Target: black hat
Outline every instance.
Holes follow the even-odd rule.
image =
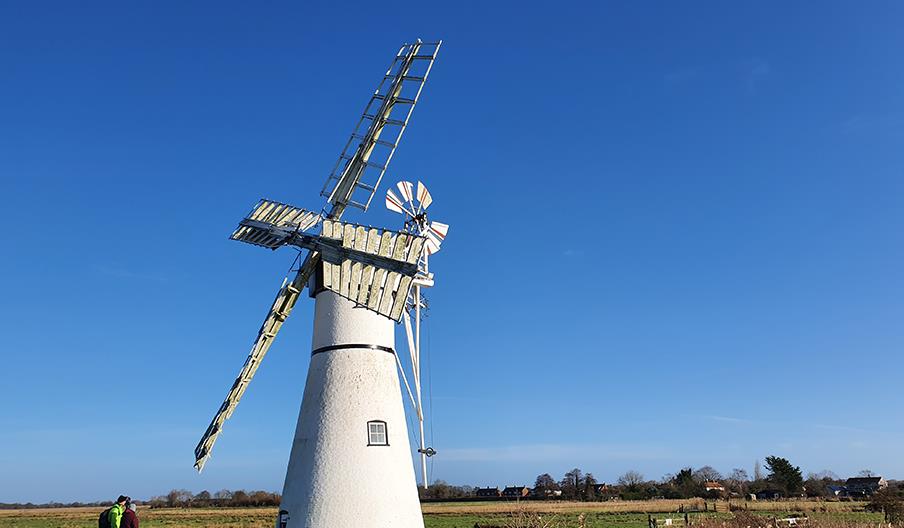
[[[119,503],[124,502],[128,502],[130,501],[130,497],[122,495],[120,495],[117,500],[116,502]]]

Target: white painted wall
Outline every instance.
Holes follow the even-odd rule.
[[[418,497],[395,358],[385,351],[362,349],[340,349],[314,355],[311,360],[284,487],[281,508],[289,513],[288,528],[424,528]],[[372,344],[394,348],[394,323],[385,317],[360,307],[332,292],[324,291],[317,295],[312,349],[339,344]],[[368,446],[367,423],[370,419],[386,421],[390,446]]]

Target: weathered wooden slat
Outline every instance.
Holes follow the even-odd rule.
[[[379,247],[381,238],[381,234],[379,229],[374,228],[369,230],[368,235],[366,247],[365,251],[370,254],[377,254]]]
[[[270,222],[276,225],[283,225],[283,220],[287,213],[296,208],[287,205],[283,205],[273,216]]]
[[[425,241],[425,239],[421,237],[413,237],[413,238],[408,251],[407,262],[412,263],[417,263],[421,255]]]
[[[330,264],[331,276],[332,290],[338,292],[340,287],[341,273],[339,265],[335,264]]]
[[[351,268],[352,262],[347,259],[343,259],[340,265],[341,269],[340,275],[339,294],[345,297],[349,297],[349,289],[351,281]],[[343,234],[342,243],[343,247],[349,248],[353,247],[356,230],[354,226],[350,224],[345,224],[343,228]]]
[[[331,264],[321,259],[321,267],[322,273],[323,287],[329,290],[333,290],[332,283],[332,275]]]
[[[367,306],[374,280],[375,272],[375,267],[371,265],[367,265],[362,268],[361,280],[357,300],[359,304]],[[370,228],[367,233],[367,238],[364,251],[370,254],[378,254],[381,238],[381,230],[374,228]]]
[[[351,261],[347,259],[344,259],[339,266],[340,270],[339,294],[345,297],[349,297],[349,288],[351,280],[350,273],[351,275]]]
[[[274,203],[274,207],[267,212],[266,216],[261,220],[263,221],[273,223],[272,220],[274,218],[285,208],[285,205],[277,203]]]
[[[398,288],[395,293],[395,298],[389,316],[392,319],[397,321],[401,316],[406,304],[407,299],[413,278],[406,276],[402,277]]]
[[[251,219],[256,220],[262,220],[275,206],[274,202],[263,201],[258,207],[255,211],[251,217]]]
[[[374,311],[378,311],[383,293],[383,286],[385,281],[386,269],[377,268],[375,272],[373,281],[368,295],[367,306]],[[393,249],[394,238],[392,232],[386,231],[380,235],[380,242],[377,251],[378,255],[388,257]]]
[[[403,233],[399,233],[396,237],[394,248],[392,252],[392,258],[395,260],[404,261],[406,256],[406,252],[408,248],[408,241],[412,238],[408,235]]]
[[[393,236],[391,232],[386,231],[382,233],[378,250],[378,255],[383,256],[389,256],[392,250],[393,245]]]
[[[368,298],[373,283],[375,268],[371,265],[365,265],[362,270],[361,277],[357,299],[358,304],[364,305],[366,306],[368,302]]]
[[[352,265],[351,276],[351,282],[349,288],[348,297],[352,300],[357,300],[361,279],[363,264],[359,262],[354,262]],[[367,229],[362,226],[358,226],[355,231],[354,249],[361,251],[364,251],[366,247],[368,236]]]
[[[401,275],[396,272],[389,272],[387,276],[383,290],[383,294],[378,308],[378,312],[388,317],[391,311],[394,299],[394,293],[398,285]]]
[[[303,230],[309,229],[316,224],[319,218],[318,214],[311,212],[309,212],[305,217],[299,224],[300,228]]]
[[[381,296],[386,274],[386,270],[381,268],[376,268],[372,284],[368,296],[367,307],[372,310],[377,311],[380,305]]]
[[[344,228],[342,246],[348,248],[354,248],[354,240],[356,232],[355,226],[351,224],[344,224]]]
[[[291,211],[285,215],[282,220],[283,224],[290,226],[297,226],[298,220],[303,219],[307,212],[303,209],[293,207]]]

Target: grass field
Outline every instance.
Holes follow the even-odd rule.
[[[473,528],[475,523],[505,526],[516,515],[540,515],[546,520],[554,520],[561,526],[576,527],[580,525],[578,517],[583,514],[583,523],[586,528],[646,528],[648,512],[659,518],[665,518],[682,506],[703,508],[703,501],[662,501],[630,501],[589,503],[552,501],[432,503],[423,505],[426,528]],[[142,528],[175,527],[272,528],[276,514],[276,508],[198,508],[194,509],[139,509]],[[803,512],[816,522],[830,526],[879,526],[882,515],[864,512],[862,503],[845,502],[789,501],[749,503],[750,510],[758,514],[782,517],[789,512]],[[64,508],[60,509],[0,510],[0,528],[82,528],[95,526],[101,508]],[[722,502],[718,513],[711,512],[690,514],[692,523],[706,520],[730,520],[726,503]],[[706,508],[711,510],[714,505],[711,501]]]

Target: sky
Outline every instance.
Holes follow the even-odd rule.
[[[0,3],[0,186],[4,200],[0,238],[0,502],[108,500],[123,492],[144,499],[176,488],[281,490],[309,359],[313,303],[303,298],[279,336],[200,475],[192,468],[194,447],[239,371],[271,301],[295,255],[287,249],[273,253],[227,239],[237,222],[261,196],[317,210],[324,204],[318,193],[370,94],[401,43],[418,38],[445,42],[384,183],[422,179],[433,193],[432,218],[452,225],[442,251],[430,263],[436,278],[424,342],[428,443],[436,449],[429,478],[470,485],[531,485],[538,474],[560,475],[576,466],[608,483],[630,469],[656,480],[685,466],[748,470],[767,455],[785,456],[806,473],[828,469],[844,477],[868,468],[889,478],[904,478],[904,395],[900,388],[904,318],[904,121],[902,3],[893,2],[465,2],[424,4],[276,2],[11,2]],[[346,215],[351,220],[390,228],[400,221],[377,201],[369,212]]]

